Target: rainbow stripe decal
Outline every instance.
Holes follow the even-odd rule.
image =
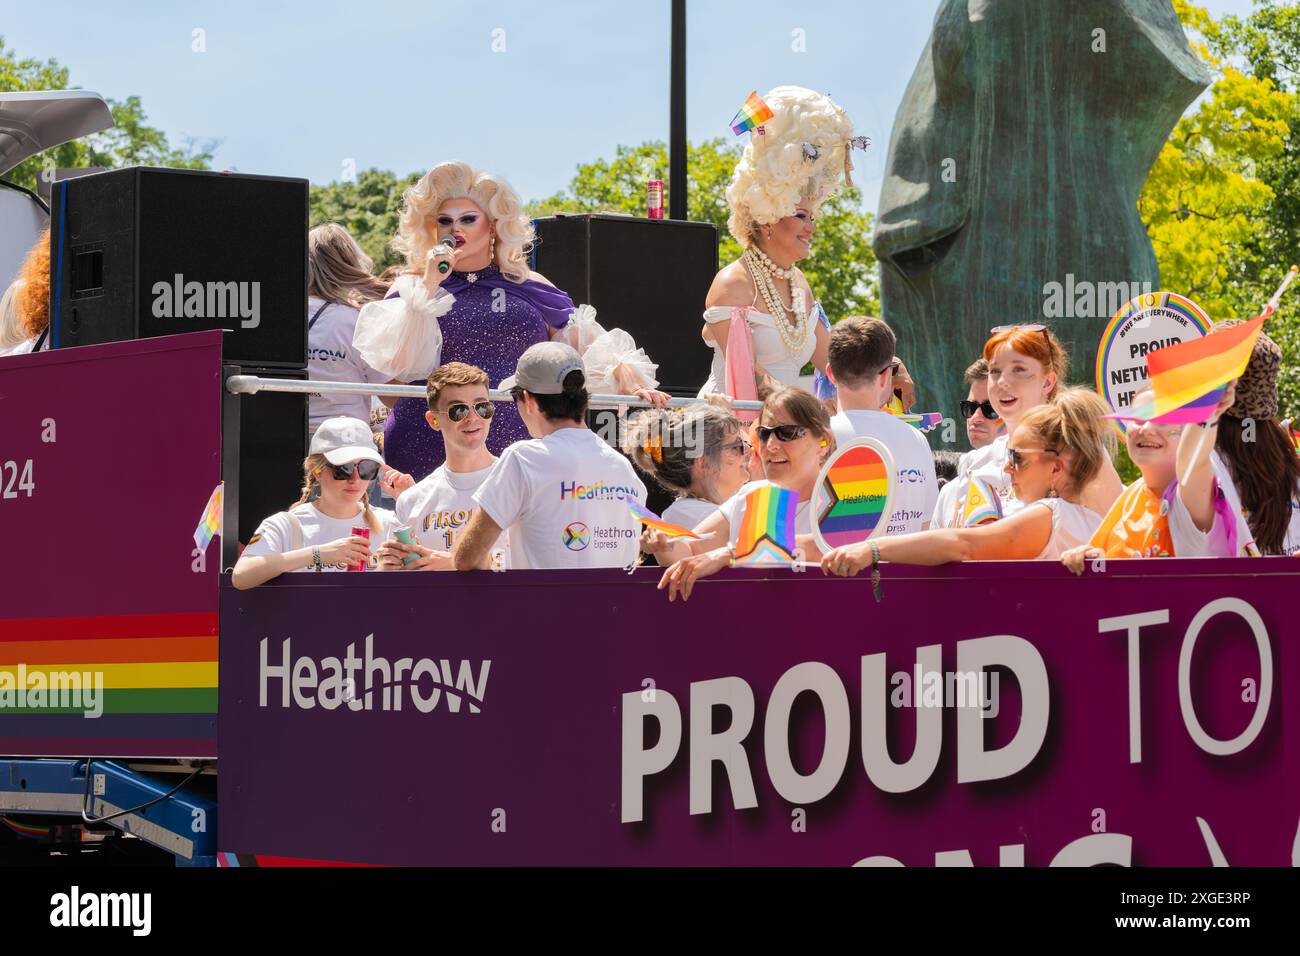
[[[859,442],[850,442],[828,461],[818,485],[817,502],[825,501],[818,509],[816,520],[819,538],[830,548],[861,542],[883,528],[882,519],[886,517],[891,488],[892,465],[875,445]]]
[[[795,521],[798,504],[798,492],[766,482],[747,493],[736,546],[735,565],[788,564],[794,560],[795,544]]]
[[[186,613],[0,620],[0,753],[57,756],[112,754],[125,756],[216,757],[218,661],[218,616],[216,612]]]

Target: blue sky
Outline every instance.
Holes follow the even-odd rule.
[[[8,4],[0,31],[18,55],[57,59],[71,70],[71,82],[110,97],[140,96],[150,120],[176,142],[186,137],[220,140],[216,166],[254,173],[303,176],[319,184],[340,178],[346,161],[407,173],[450,158],[465,159],[505,175],[528,200],[566,187],[578,163],[613,154],[616,145],[668,137],[668,0],[551,0],[468,0],[446,5],[429,2],[321,2],[142,0],[119,3],[52,1]],[[927,37],[939,0],[871,0],[783,3],[772,0],[690,0],[688,14],[688,135],[694,140],[729,134],[728,121],[749,92],[789,82],[828,92],[875,143],[854,171],[869,208],[874,208],[894,113]],[[1252,0],[1204,0],[1214,15],[1249,13]],[[202,30],[206,52],[194,52],[194,30]],[[805,52],[793,51],[795,31],[802,31]]]

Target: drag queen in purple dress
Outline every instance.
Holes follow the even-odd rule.
[[[526,257],[535,233],[515,191],[501,179],[456,161],[439,164],[406,192],[395,247],[406,255],[408,265],[383,302],[367,306],[373,319],[396,315],[410,328],[421,326],[441,338],[440,353],[427,347],[405,351],[388,339],[380,346],[367,338],[375,326],[360,318],[355,346],[378,368],[387,369],[397,382],[422,385],[437,364],[463,362],[486,370],[492,388],[514,372],[518,358],[530,345],[559,336],[568,327],[566,340],[576,338],[573,299],[539,274],[529,270]],[[426,403],[418,399],[398,399],[386,423],[384,448],[389,465],[420,480],[446,460],[442,435],[425,422]],[[632,349],[602,349],[593,369],[593,354],[587,353],[589,391],[614,389],[664,405],[668,396],[655,390],[654,367],[627,337]],[[513,404],[498,401],[489,434],[489,449],[498,456],[507,445],[530,437]]]

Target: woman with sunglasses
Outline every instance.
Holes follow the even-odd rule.
[[[482,369],[454,361],[441,366],[428,378],[426,425],[442,434],[446,452],[445,462],[398,498],[395,510],[398,526],[411,529],[419,542],[407,544],[394,540],[386,542],[378,552],[379,566],[386,570],[454,570],[450,554],[477,507],[472,498],[498,459],[488,450],[487,441],[497,406],[489,399],[488,374]],[[497,559],[493,567],[509,568],[506,534],[501,534],[494,549]]]
[[[1083,489],[1093,480],[1114,447],[1113,429],[1104,417],[1110,410],[1096,393],[1086,388],[1071,388],[1061,393],[1053,403],[1036,407],[1022,417],[1008,444],[1005,473],[1022,508],[1011,516],[977,527],[946,528],[906,535],[878,538],[833,550],[822,559],[823,572],[848,577],[884,561],[923,565],[934,565],[966,560],[1057,560],[1066,551],[1088,540],[1103,519],[1082,502]]]
[[[624,433],[623,450],[639,468],[676,498],[662,514],[663,520],[688,528],[694,528],[711,515],[750,480],[750,443],[745,439],[743,425],[728,411],[707,402],[681,409],[649,410],[632,419]],[[665,542],[656,532],[648,530],[641,537],[649,553],[656,553]]]
[[[714,513],[692,529],[704,539],[659,547],[660,563],[671,563],[657,587],[668,590],[670,603],[679,592],[684,600],[689,598],[695,581],[731,565],[748,494],[766,482],[798,492],[799,501],[794,524],[799,547],[811,558],[818,555],[812,539],[809,503],[819,471],[836,446],[829,415],[824,403],[800,388],[783,387],[767,395],[756,424],[758,457],[766,479],[745,484]]]
[[[239,589],[253,588],[287,571],[341,571],[369,564],[373,547],[390,536],[396,518],[391,511],[371,507],[366,491],[384,466],[367,423],[351,417],[336,417],[323,421],[313,437],[304,464],[305,480],[301,498],[289,510],[270,516],[261,523],[233,568],[232,583]],[[368,537],[354,533],[359,526],[369,530]]]
[[[941,492],[933,524],[937,527],[960,527],[964,522],[966,498],[972,478],[982,478],[999,494],[1004,515],[1014,514],[1023,504],[1014,495],[1007,468],[1009,440],[1025,415],[1032,409],[1053,401],[1064,384],[1068,370],[1068,356],[1063,346],[1044,324],[1017,326],[1000,326],[994,329],[984,348],[984,357],[988,364],[988,398],[993,412],[1005,423],[1006,432],[988,445],[963,455],[957,478]],[[1103,514],[1124,488],[1108,456],[1080,495],[1090,510]]]

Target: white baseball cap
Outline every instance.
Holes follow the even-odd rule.
[[[554,340],[531,345],[519,358],[515,374],[505,379],[497,387],[506,392],[516,385],[532,393],[549,395],[562,393],[564,379],[573,371],[585,372],[582,357],[570,346]]]
[[[341,416],[324,420],[316,431],[310,443],[309,455],[323,454],[330,465],[341,465],[368,459],[383,466],[384,462],[377,449],[369,425],[357,418]]]

